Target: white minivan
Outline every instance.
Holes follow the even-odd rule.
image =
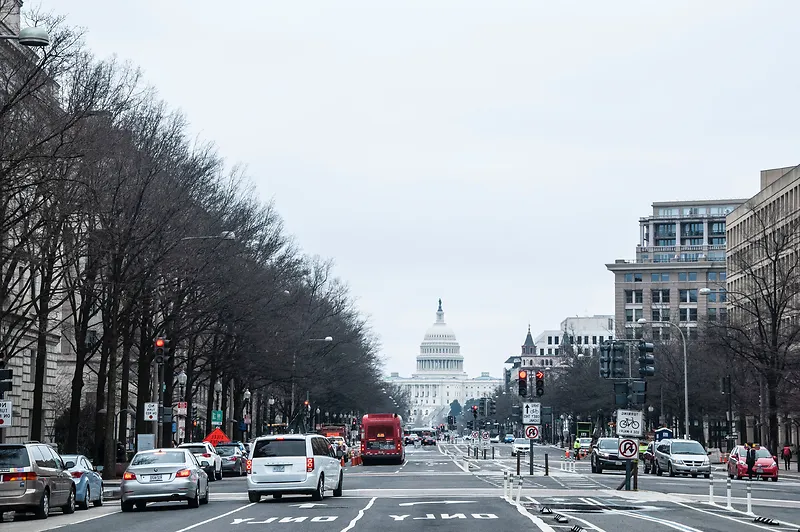
[[[278,500],[284,494],[310,494],[314,500],[323,500],[325,490],[331,490],[336,498],[342,495],[343,473],[340,460],[336,458],[335,452],[327,438],[317,435],[285,434],[258,437],[253,443],[247,463],[247,480],[248,494],[250,502],[259,502],[262,495],[271,495]]]

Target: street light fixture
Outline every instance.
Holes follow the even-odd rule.
[[[18,35],[0,35],[0,40],[17,40],[22,45],[30,47],[41,47],[48,46],[50,43],[49,35],[46,29],[39,27],[33,27],[31,28],[25,28],[20,30]]]

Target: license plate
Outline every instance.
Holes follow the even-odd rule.
[[[692,469],[691,467],[691,472],[694,473],[695,473],[699,470],[697,468],[693,467]]]
[[[617,461],[616,460],[615,465],[620,466],[622,465],[622,462],[621,461]]]
[[[283,472],[285,471],[285,467],[284,465],[280,465],[278,466],[273,466],[273,472]]]
[[[762,471],[763,473],[763,469],[762,467],[758,467],[757,470],[757,472],[761,473]]]
[[[150,481],[153,482],[158,482],[162,481],[162,475],[160,474],[156,475],[150,475]]]

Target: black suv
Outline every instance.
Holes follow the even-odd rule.
[[[619,438],[600,438],[592,449],[591,456],[591,472],[601,474],[604,469],[610,469],[623,470],[626,468],[625,461],[619,458],[618,454]]]

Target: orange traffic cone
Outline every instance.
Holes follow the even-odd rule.
[[[340,462],[342,467],[346,466],[345,465],[345,461],[344,457],[342,457]]]

